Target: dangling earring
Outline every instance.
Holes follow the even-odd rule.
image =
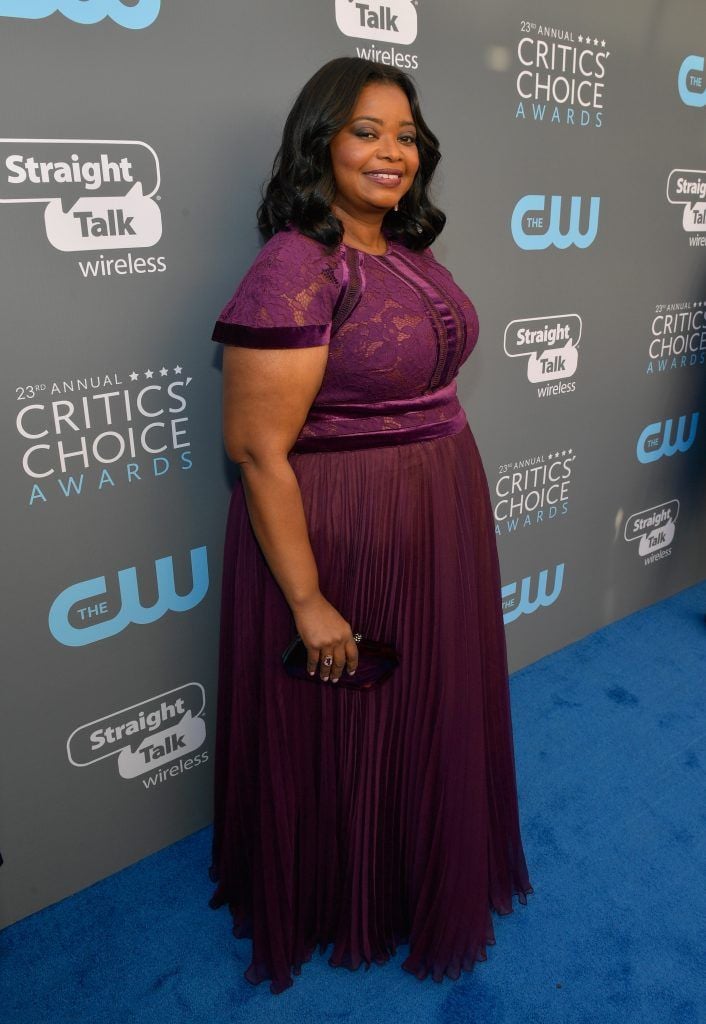
[[[398,201],[395,205],[394,210],[396,213],[399,209],[399,205]]]

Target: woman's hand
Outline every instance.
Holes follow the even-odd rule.
[[[337,682],[345,667],[351,676],[355,671],[358,663],[358,651],[350,625],[320,592],[316,596],[296,608],[294,615],[297,630],[307,650],[307,668],[310,674],[314,675],[321,661],[320,674],[322,681],[330,679],[332,683]],[[330,666],[324,663],[325,658],[330,655],[333,659]]]

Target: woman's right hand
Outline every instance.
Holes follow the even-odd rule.
[[[350,625],[320,592],[316,596],[296,608],[293,613],[297,630],[307,650],[307,669],[310,675],[314,675],[319,667],[321,679],[337,682],[345,668],[351,676],[355,671],[358,663],[358,651]],[[333,659],[330,665],[324,664],[325,658],[330,655]]]

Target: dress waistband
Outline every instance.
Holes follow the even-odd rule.
[[[439,438],[460,432],[468,424],[465,412],[457,397],[455,378],[447,385],[432,392],[406,399],[392,399],[376,402],[313,403],[306,422],[291,451],[293,453],[341,451],[402,444]]]

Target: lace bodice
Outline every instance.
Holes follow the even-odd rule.
[[[423,439],[457,431],[467,423],[456,394],[455,377],[478,340],[478,321],[475,306],[429,249],[417,253],[391,238],[385,255],[373,255],[342,244],[331,253],[293,227],[268,239],[217,320],[213,338],[228,344],[275,348],[329,344],[329,354],[322,383],[293,451],[336,449]],[[341,313],[348,315],[335,330]],[[354,306],[351,311],[341,308],[341,303]]]

